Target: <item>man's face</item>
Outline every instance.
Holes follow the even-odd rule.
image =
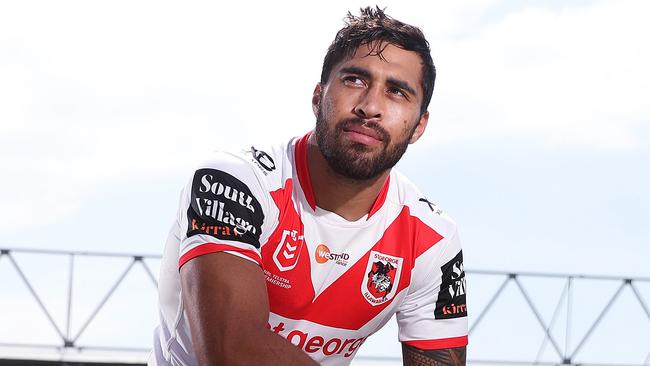
[[[407,149],[408,144],[416,141],[423,133],[428,120],[428,112],[420,116],[423,93],[421,85],[421,59],[415,52],[403,50],[389,43],[379,56],[374,45],[361,45],[351,58],[340,63],[333,68],[326,85],[317,85],[312,101],[317,120],[315,136],[320,150],[330,166],[337,174],[356,180],[365,180],[374,178],[395,165]]]

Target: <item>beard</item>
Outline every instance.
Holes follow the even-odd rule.
[[[344,119],[336,124],[332,130],[328,128],[329,124],[321,113],[322,109],[318,113],[315,131],[315,135],[319,149],[330,167],[336,173],[347,178],[360,181],[373,179],[395,166],[407,149],[410,140],[415,131],[415,127],[402,139],[391,145],[391,135],[377,122],[365,122],[359,118]],[[373,148],[357,142],[342,141],[341,137],[344,130],[351,126],[360,126],[362,125],[375,131],[382,139],[381,151],[373,152]]]

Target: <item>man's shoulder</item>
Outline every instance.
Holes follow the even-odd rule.
[[[296,138],[293,138],[286,141],[278,142],[272,142],[253,144],[240,150],[239,155],[249,163],[253,165],[258,173],[266,177],[274,177],[278,175],[283,175],[282,173],[287,170],[291,171],[292,163],[292,147]]]
[[[454,233],[456,229],[456,222],[431,198],[421,190],[410,180],[405,175],[394,169],[391,173],[391,179],[394,183],[396,188],[396,193],[393,197],[395,203],[408,209],[410,216],[428,226],[445,237]]]
[[[238,177],[257,180],[264,183],[270,190],[282,182],[282,178],[292,171],[292,166],[290,157],[292,153],[291,147],[294,142],[295,138],[282,142],[270,142],[259,144],[251,143],[243,144],[240,148],[215,150],[211,152],[195,166],[195,170],[206,169],[212,169],[222,171]]]

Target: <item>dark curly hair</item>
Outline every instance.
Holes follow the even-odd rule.
[[[382,52],[388,44],[392,44],[402,49],[415,52],[420,56],[422,63],[422,75],[421,82],[424,94],[420,112],[422,115],[426,112],[429,105],[434,87],[436,72],[430,52],[429,44],[419,28],[401,22],[385,14],[383,10],[378,7],[368,7],[360,9],[360,16],[354,16],[349,11],[345,21],[346,25],[338,32],[334,40],[327,50],[322,69],[320,83],[326,84],[334,66],[343,61],[353,56],[360,45],[374,44],[369,54],[380,56]]]

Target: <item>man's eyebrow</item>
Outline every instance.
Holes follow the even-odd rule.
[[[405,81],[393,78],[387,78],[387,83],[392,86],[399,88],[414,96],[418,95],[417,94],[414,88],[413,88]]]
[[[345,67],[340,70],[339,73],[342,74],[353,74],[361,76],[368,78],[370,77],[370,72],[366,69],[360,67],[354,66],[348,66],[350,67]]]

